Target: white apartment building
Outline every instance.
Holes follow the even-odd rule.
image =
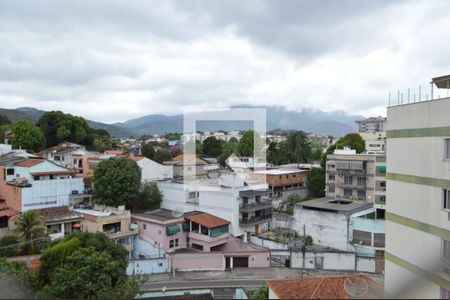
[[[248,237],[248,233],[258,233],[262,230],[266,229],[272,217],[272,204],[270,198],[271,192],[267,189],[267,185],[263,184],[259,186],[254,185],[250,188],[237,173],[230,172],[222,174],[219,179],[195,179],[159,181],[158,186],[163,195],[162,209],[163,208],[182,213],[193,211],[199,211],[206,212],[229,221],[230,223],[230,233],[235,236],[244,236],[244,240]]]
[[[384,131],[382,132],[360,132],[359,134],[363,139],[365,142],[366,153],[369,154],[384,154],[386,150],[385,148],[386,140],[386,132]]]
[[[141,156],[131,156],[130,158],[136,162],[139,167],[141,171],[141,177],[142,181],[151,181],[167,179],[169,178],[173,178],[173,167],[160,164],[148,158]]]
[[[386,123],[387,121],[385,117],[384,117],[378,116],[380,117],[371,117],[363,120],[359,120],[355,121],[358,127],[358,132],[371,132],[369,133],[378,132],[382,132],[386,130]]]
[[[450,165],[450,98],[435,100],[388,107],[387,142],[389,150],[387,154],[387,196],[389,200],[386,204],[386,253],[385,288],[387,293],[393,297],[434,298],[449,299],[450,291]],[[446,82],[450,81],[449,75]]]

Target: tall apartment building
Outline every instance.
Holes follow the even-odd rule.
[[[371,117],[363,120],[359,120],[355,121],[358,127],[358,132],[368,132],[372,133],[377,132],[382,132],[386,130],[386,123],[387,121],[385,117],[384,117],[378,116],[380,117]]]
[[[389,200],[386,206],[386,257],[385,289],[391,295],[399,297],[430,298],[449,299],[450,291],[450,166],[450,98],[434,100],[389,107],[387,111],[388,119],[387,142],[389,149],[387,157],[387,196]],[[450,76],[447,76],[447,85],[450,80]]]

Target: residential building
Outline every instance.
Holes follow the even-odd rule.
[[[384,298],[383,286],[373,279],[365,275],[341,275],[339,276],[327,276],[312,278],[291,279],[273,280],[268,280],[267,285],[269,289],[269,299],[353,299],[357,298],[372,299],[379,299]]]
[[[81,193],[84,189],[83,179],[73,177],[73,172],[66,168],[57,165],[47,160],[38,158],[29,158],[13,156],[9,156],[0,158],[0,189],[0,198],[5,200],[6,206],[16,211],[21,212],[32,209],[36,209],[68,205],[71,203],[71,195],[74,193]]]
[[[182,180],[184,181],[170,180],[162,181],[158,182],[158,186],[163,195],[162,207],[164,208],[183,213],[193,211],[202,211],[224,219],[230,222],[230,233],[235,236],[243,236],[246,240],[249,233],[257,233],[267,228],[272,216],[271,191],[267,189],[267,185],[264,184],[248,186],[241,175],[233,172],[225,172],[217,178],[213,179]]]
[[[371,117],[366,119],[360,120],[355,121],[358,127],[358,132],[362,133],[365,132],[373,133],[376,132],[381,132],[386,131],[386,125],[387,119],[384,117],[378,116],[380,117]]]
[[[208,162],[196,156],[192,155],[186,155],[180,154],[172,159],[171,161],[167,161],[163,162],[164,165],[173,167],[173,177],[178,178],[182,178],[187,177],[185,178],[198,177],[205,177],[207,174],[209,169]],[[217,168],[215,166],[213,169]]]
[[[287,200],[290,195],[297,194],[302,197],[306,197],[308,195],[308,191],[306,185],[306,181],[309,174],[309,170],[303,170],[296,168],[272,168],[270,169],[253,171],[253,176],[264,176],[261,180],[266,182],[272,195],[271,197],[274,205],[277,205],[283,201]]]
[[[161,180],[171,178],[173,178],[173,168],[174,167],[160,164],[152,160],[142,156],[130,156],[130,158],[136,162],[139,167],[141,171],[141,177],[142,181],[150,181]]]
[[[42,158],[55,163],[66,168],[74,169],[78,169],[82,167],[82,162],[77,162],[79,161],[74,162],[72,154],[76,152],[77,156],[86,151],[84,146],[77,144],[69,142],[64,142],[57,145],[40,151],[36,155]]]
[[[54,207],[38,209],[37,212],[43,219],[48,232],[49,236],[52,240],[64,237],[65,235],[70,234],[81,229],[83,219],[81,215],[75,212],[71,211],[68,206],[61,206],[59,207]]]
[[[235,267],[246,267],[253,268],[270,266],[268,248],[246,243],[241,240],[229,234],[229,221],[201,211],[193,211],[182,214],[166,209],[158,209],[158,210],[132,215],[132,222],[136,224],[139,230],[139,237],[143,240],[164,250],[169,256],[170,270],[186,271],[201,270],[220,270],[231,269]]]
[[[448,299],[450,295],[450,148],[450,98],[439,99],[389,107],[387,111],[388,120],[387,129],[387,143],[389,150],[387,154],[387,196],[389,200],[386,204],[386,291],[395,297],[432,298]],[[432,84],[438,87],[449,87],[450,75],[432,79]]]
[[[137,229],[133,226],[131,226],[131,214],[129,210],[125,210],[125,206],[119,206],[118,208],[96,205],[92,208],[74,208],[73,211],[79,214],[83,217],[82,231],[94,233],[99,232],[103,232],[112,240],[119,244],[123,245],[129,253],[130,257],[133,250],[133,245],[135,237],[138,233]]]
[[[384,131],[382,132],[360,132],[359,134],[363,139],[365,142],[365,146],[366,150],[365,153],[370,154],[384,154],[386,150],[385,148],[386,136],[386,132]]]
[[[294,220],[293,229],[297,231],[300,235],[306,234],[311,236],[315,244],[332,248],[344,251],[356,251],[351,242],[352,240],[352,233],[349,225],[353,214],[371,209],[374,204],[364,201],[355,201],[343,199],[323,198],[319,198],[302,202],[296,205],[294,209]]]
[[[4,236],[9,234],[10,230],[12,230],[15,226],[14,222],[14,218],[19,215],[19,212],[13,209],[9,208],[6,204],[6,203],[5,199],[0,199],[0,238]]]
[[[236,170],[237,169],[252,170],[263,169],[267,166],[265,157],[241,157],[234,155],[236,154],[231,154],[226,160],[226,165],[232,169]]]

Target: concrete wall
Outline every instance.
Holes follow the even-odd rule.
[[[213,252],[205,253],[198,253],[183,253],[171,255],[169,259],[170,268],[171,270],[173,266],[177,271],[188,271],[211,270],[225,270],[225,259],[223,253],[211,253]]]
[[[297,231],[299,235],[303,235],[303,226],[305,226],[306,234],[312,236],[314,243],[320,245],[329,247],[345,251],[352,251],[354,250],[352,245],[348,243],[349,238],[348,233],[348,223],[347,216],[343,214],[324,212],[306,209],[304,209],[297,205],[294,210],[294,217],[295,221],[293,229]]]
[[[128,261],[128,265],[126,271],[127,275],[149,274],[160,273],[165,273],[169,271],[168,264],[168,258],[153,258],[151,259],[136,259]]]
[[[147,158],[143,158],[139,160],[138,159],[137,163],[141,170],[141,176],[142,180],[149,180],[147,181],[159,180],[169,178],[173,178],[173,167],[160,164],[154,161]]]
[[[49,207],[69,205],[69,195],[71,194],[72,190],[83,191],[84,187],[84,183],[82,178],[70,178],[68,179],[63,179],[45,180],[35,181],[32,183],[32,187],[26,188],[22,188],[22,206],[21,210],[24,211],[32,209],[37,209]]]
[[[251,236],[250,238],[250,242],[255,244],[258,245],[266,247],[270,249],[279,250],[287,250],[288,248],[288,244],[265,239],[255,236]]]

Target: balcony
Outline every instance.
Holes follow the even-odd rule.
[[[252,203],[244,204],[240,205],[240,211],[247,212],[259,210],[269,208],[273,207],[272,206],[272,201],[268,200],[266,201],[261,201]]]
[[[227,233],[221,234],[217,236],[210,236],[208,235],[195,232],[189,232],[188,236],[191,243],[194,242],[198,242],[210,244],[219,245],[227,242],[227,241],[229,237],[229,233]]]
[[[266,216],[253,217],[246,219],[240,219],[239,222],[240,225],[249,226],[254,225],[271,220],[272,219],[272,215],[264,215]]]
[[[335,185],[336,187],[347,188],[361,190],[367,190],[368,188],[366,184],[357,184],[355,185],[350,183],[346,183],[338,182],[340,183],[335,183]]]
[[[336,172],[339,175],[350,175],[367,176],[373,176],[373,174],[368,174],[366,170],[348,169],[337,169]]]

